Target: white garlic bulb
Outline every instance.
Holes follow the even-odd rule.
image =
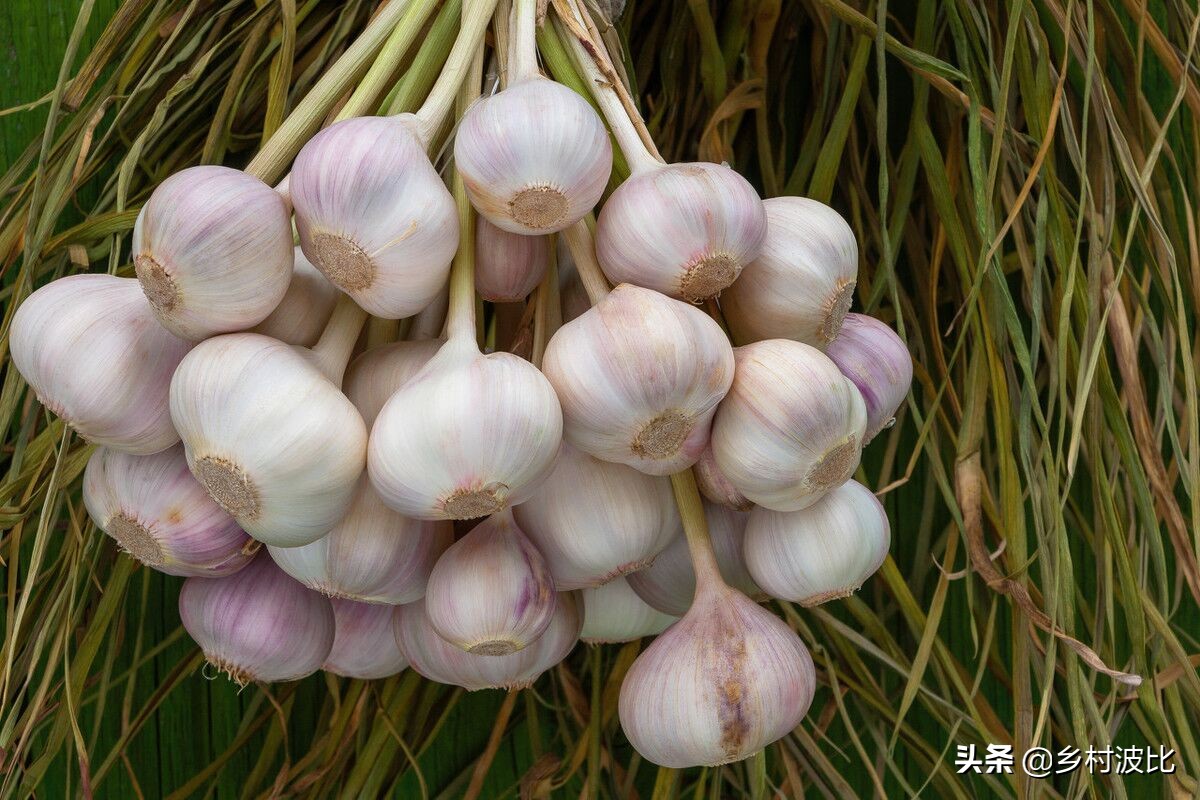
[[[693,467],[694,476],[701,494],[709,501],[739,511],[750,511],[754,504],[743,496],[720,470],[715,461],[710,444]]]
[[[258,334],[242,333],[216,337],[197,345],[179,366],[171,383],[171,416],[182,439],[193,474],[252,537],[269,545],[292,547],[310,543],[330,531],[346,513],[364,465],[367,434],[359,412],[303,351]]]
[[[720,765],[743,759],[794,730],[811,704],[815,688],[815,669],[807,648],[787,625],[743,595],[719,584],[709,584],[700,592],[688,613],[659,637],[634,661],[620,689],[619,714],[622,727],[633,747],[650,762],[672,768]]]
[[[179,598],[179,609],[183,627],[202,650],[208,663],[242,686],[253,681],[271,682],[297,680],[319,669],[331,652],[335,636],[335,616],[329,600],[299,584],[276,567],[266,552],[260,552],[248,566],[231,575],[218,578],[191,577],[184,582]]]
[[[551,470],[562,438],[562,413],[555,392],[543,375],[529,363],[508,353],[481,354],[472,339],[454,337],[384,405],[371,430],[368,465],[372,483],[386,504],[403,514],[422,519],[469,519],[489,515],[528,498]]]
[[[441,340],[421,340],[394,342],[370,348],[354,359],[347,369],[343,388],[347,396],[359,410],[369,430],[372,426],[379,412],[389,399],[432,358],[445,343]]]
[[[650,606],[664,613],[676,616],[684,615],[692,605],[697,583],[686,539],[681,531],[648,567],[626,576],[631,589]],[[729,586],[754,599],[760,598],[764,593],[748,572],[743,552],[744,532],[750,515],[719,505],[705,502],[704,509],[708,532],[716,562],[722,578]]]
[[[324,275],[371,314],[390,319],[412,316],[431,303],[447,280],[451,260],[459,243],[459,225],[454,201],[428,157],[412,114],[395,117],[359,117],[338,122],[315,135],[298,154],[290,178],[290,190],[303,252]]]
[[[135,454],[150,454],[169,448],[180,439],[171,423],[167,401],[171,375],[192,346],[160,326],[135,280],[100,274],[81,274],[61,278],[36,290],[16,309],[8,338],[14,365],[45,407],[61,418],[89,442]]]
[[[565,443],[551,474],[530,499],[514,508],[515,518],[549,564],[556,586],[561,590],[599,586],[648,565],[682,530],[668,479],[646,475],[623,465],[603,462]]]
[[[538,285],[547,271],[549,254],[547,237],[512,233],[496,226],[481,216],[476,227],[475,254],[475,287],[480,296],[491,302],[522,302]]]
[[[634,161],[634,174],[616,189],[602,207],[596,227],[597,255],[606,276],[614,283],[631,282],[694,303],[717,296],[737,279],[745,266],[757,257],[767,229],[763,203],[752,186],[739,174],[727,166],[708,163],[655,164],[641,168]]]
[[[746,343],[773,338],[793,339],[823,349],[836,338],[853,299],[858,269],[858,247],[852,230],[845,220],[833,209],[815,200],[801,197],[780,197],[766,200],[767,232],[758,258],[747,264],[740,278],[721,298],[721,309],[737,341]]]
[[[293,275],[283,298],[267,318],[253,328],[252,332],[261,333],[289,344],[310,347],[316,344],[332,314],[339,294],[338,290],[308,260],[298,245],[295,250]]]
[[[909,392],[913,373],[912,358],[904,343],[894,331],[881,321],[865,315],[852,313],[847,315],[838,336],[827,348],[827,355],[861,392],[865,403],[868,421],[864,444],[893,423],[895,413]]]
[[[463,687],[470,691],[491,688],[517,689],[530,687],[543,672],[563,660],[577,643],[583,620],[579,600],[575,593],[559,593],[554,614],[544,633],[530,645],[514,653],[496,656],[473,654],[452,645],[441,638],[430,624],[424,600],[397,607],[393,616],[395,634],[401,650],[414,670],[430,680]]]
[[[453,542],[451,523],[416,520],[405,517],[386,507],[373,489],[364,473],[359,479],[354,496],[344,517],[326,534],[315,541],[296,547],[268,547],[272,557],[283,570],[306,586],[330,597],[349,599],[364,603],[397,605],[414,601],[424,596],[429,575],[438,559]]]
[[[752,511],[746,530],[744,550],[748,569],[761,586],[772,596],[810,606],[850,595],[881,566],[887,555],[890,542],[890,527],[885,511],[873,493],[860,483],[852,480],[832,490],[808,508],[792,512],[777,512],[759,508]]]
[[[542,368],[562,403],[567,441],[599,459],[626,464],[647,474],[668,475],[694,464],[706,447],[713,413],[732,383],[734,362],[731,347],[719,325],[700,310],[650,290],[626,284],[618,286],[590,310],[558,330],[547,346]]]
[[[556,606],[555,584],[544,559],[513,519],[511,511],[507,509],[490,517],[453,544],[439,559],[430,576],[424,603],[431,625],[444,640],[470,653],[491,656],[502,656],[522,650],[542,635],[549,625]]]
[[[205,165],[184,169],[160,183],[140,212],[134,228],[132,254],[138,279],[162,325],[179,337],[197,341],[216,334],[244,330],[262,322],[285,296],[293,271],[293,249],[289,207],[283,196],[257,178],[242,171],[220,166]]]
[[[93,521],[135,559],[167,575],[218,577],[236,572],[249,562],[258,548],[230,515],[217,505],[190,473],[181,444],[159,453],[139,456],[104,448],[97,449],[88,460],[83,483],[83,501]]]
[[[778,511],[800,510],[816,501],[822,494],[850,479],[858,465],[867,422],[863,396],[828,357],[814,347],[790,340],[770,339],[735,349],[737,369],[732,388],[722,403],[712,426],[712,449],[718,467],[741,494],[754,503]]]
[[[679,619],[652,608],[634,592],[625,578],[621,577],[595,588],[584,589],[581,593],[584,609],[584,625],[580,635],[581,640],[590,644],[618,643],[631,641],[647,636],[658,635]]]
[[[394,609],[390,606],[366,604],[344,599],[331,600],[335,618],[335,634],[332,648],[322,667],[325,671],[345,677],[369,680],[378,679],[397,674],[407,667],[407,662],[400,650],[393,633],[392,617]]]

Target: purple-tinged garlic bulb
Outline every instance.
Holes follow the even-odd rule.
[[[547,237],[512,233],[496,226],[481,216],[476,231],[475,260],[475,279],[476,289],[480,296],[491,302],[522,302],[540,283],[548,268],[549,252]]]
[[[678,617],[665,614],[651,607],[634,592],[623,576],[596,588],[584,589],[581,593],[584,609],[584,625],[579,638],[583,641],[590,644],[621,643],[659,634],[678,621]]]
[[[894,423],[895,415],[911,387],[913,368],[911,355],[904,343],[894,331],[881,321],[865,315],[850,313],[846,317],[839,334],[829,345],[826,352],[829,357],[860,391],[865,403],[868,421],[864,444]]]
[[[384,678],[400,673],[409,665],[400,651],[393,632],[392,618],[394,610],[392,606],[367,604],[345,599],[332,599],[335,622],[335,634],[332,648],[322,667],[325,671],[345,677],[368,680]]]
[[[310,347],[315,345],[331,317],[340,292],[312,265],[297,245],[295,249],[295,264],[291,281],[283,298],[267,318],[253,328],[252,332],[260,333],[288,344]]]
[[[753,503],[743,496],[721,471],[717,465],[710,445],[702,454],[700,458],[693,467],[696,481],[701,494],[709,501],[739,511],[745,512],[753,509]]]

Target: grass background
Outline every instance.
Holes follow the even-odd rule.
[[[893,525],[892,559],[856,598],[811,611],[779,607],[813,649],[822,683],[808,720],[761,763],[677,774],[636,762],[613,716],[614,689],[637,646],[576,651],[568,663],[515,700],[480,792],[483,797],[540,793],[531,773],[550,775],[556,795],[739,797],[753,792],[758,767],[784,796],[1191,796],[1200,770],[1194,727],[1200,716],[1200,613],[1184,572],[1198,551],[1197,334],[1200,258],[1193,191],[1200,181],[1195,7],[1176,2],[1018,2],[998,8],[930,0],[888,3],[635,1],[620,23],[628,70],[656,138],[668,159],[729,159],[767,194],[802,193],[834,204],[858,233],[863,264],[856,305],[900,327],[917,363],[914,392],[895,429],[868,450],[861,477],[882,494]],[[0,735],[6,795],[139,797],[374,796],[462,796],[506,699],[500,692],[466,694],[405,676],[369,685],[317,676],[293,685],[244,690],[201,677],[199,656],[178,627],[177,580],[134,568],[85,522],[74,478],[87,451],[38,412],[9,368],[0,401],[5,424],[2,555],[7,603]],[[145,67],[161,35],[126,33],[79,111],[64,110],[35,190],[31,178],[47,107],[0,118],[5,175],[0,237],[6,319],[28,285],[80,267],[121,269],[133,210],[158,179],[201,158],[206,134],[241,53],[256,51],[219,154],[240,165],[277,122],[263,111],[271,98],[291,110],[312,84],[306,68],[333,60],[321,37],[360,29],[372,3],[298,3],[299,20],[284,20],[291,3],[140,3],[158,26],[189,7],[167,62]],[[1162,744],[1177,750],[1177,778],[1075,774],[1044,781],[954,773],[954,746],[994,742],[1051,747]],[[0,8],[0,44],[10,80],[0,83],[0,108],[35,100],[53,88],[79,3],[12,0]],[[1146,677],[1137,692],[1113,683],[1029,621],[1039,608],[1113,667]],[[84,128],[99,102],[108,103],[83,172],[67,181]],[[98,40],[118,3],[95,0],[76,65]],[[560,80],[573,80],[548,37],[541,40],[547,64]],[[269,52],[293,29],[297,42],[291,63]],[[121,199],[112,175],[128,167],[128,201]],[[436,64],[436,42],[408,73]],[[268,87],[287,68],[291,93]],[[168,113],[151,131],[152,114],[167,97]],[[128,155],[147,129],[141,157]]]

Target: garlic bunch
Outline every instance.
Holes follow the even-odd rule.
[[[133,233],[133,259],[138,280],[163,326],[183,339],[200,340],[215,334],[244,330],[264,321],[284,296],[292,276],[293,262],[292,231],[287,200],[252,174],[221,166],[197,166],[180,171],[161,183],[139,213]]]
[[[681,531],[648,567],[627,576],[630,587],[647,604],[661,612],[675,616],[683,615],[691,606],[696,590],[696,577],[693,569],[686,538]],[[743,552],[744,534],[750,515],[715,504],[704,503],[704,511],[712,548],[723,581],[731,587],[753,599],[761,597],[763,592],[748,571]]]
[[[692,468],[701,494],[709,501],[739,511],[750,511],[754,504],[744,497],[721,471],[717,465],[710,445],[702,454],[700,458]]]
[[[325,671],[345,677],[369,680],[382,678],[397,674],[407,667],[407,661],[400,651],[393,632],[392,618],[394,609],[390,606],[366,604],[344,599],[332,599],[332,604],[335,620],[335,634],[332,648],[322,667]]]
[[[836,338],[853,299],[858,269],[858,248],[853,232],[845,220],[833,209],[815,200],[799,197],[780,197],[766,200],[767,234],[758,257],[747,265],[738,281],[721,297],[721,310],[737,341],[747,343],[772,338],[795,339],[823,350]]]
[[[181,363],[171,383],[171,417],[184,443],[192,472],[214,498],[252,537],[272,546],[294,547],[310,543],[327,533],[345,516],[364,466],[367,434],[361,415],[318,365],[344,360],[361,324],[342,326],[337,311],[329,329],[340,328],[340,337],[321,338],[332,346],[306,352],[258,334],[242,333],[215,337],[197,345]]]
[[[481,655],[469,653],[443,640],[432,627],[423,601],[396,607],[394,617],[395,634],[401,650],[414,670],[426,678],[442,683],[460,686],[471,691],[490,688],[518,689],[528,687],[545,671],[566,657],[577,643],[582,624],[582,612],[579,599],[572,593],[560,593],[556,602],[556,609],[546,630],[536,641],[519,651],[506,655]]]
[[[912,357],[904,343],[894,331],[881,321],[865,315],[852,313],[847,315],[837,338],[830,343],[826,351],[828,356],[855,385],[863,396],[868,419],[864,444],[893,423],[895,414],[910,389],[913,372]]]
[[[472,654],[491,656],[503,656],[522,650],[540,637],[549,625],[556,608],[555,584],[544,559],[514,521],[510,509],[490,517],[453,544],[438,560],[429,579],[424,605],[432,627],[444,640]]]
[[[712,447],[717,466],[740,493],[754,503],[777,511],[794,511],[812,504],[824,493],[850,479],[858,465],[867,422],[863,396],[828,357],[812,346],[790,340],[769,339],[735,349],[737,368],[732,387],[721,405],[712,428]]]
[[[232,518],[214,502],[190,473],[181,444],[156,454],[139,456],[104,448],[97,449],[88,460],[83,483],[83,501],[93,521],[136,560],[170,575],[218,577],[236,572],[249,562],[258,548]]]
[[[581,640],[590,644],[618,643],[631,641],[647,636],[658,635],[677,621],[677,617],[662,613],[649,605],[634,592],[625,578],[621,577],[595,588],[584,589],[581,593],[584,609],[584,624],[580,636]]]
[[[648,565],[682,530],[669,485],[666,478],[648,476],[623,465],[603,462],[565,443],[552,472],[532,498],[512,509],[517,521],[545,558],[559,590],[596,587]]]
[[[475,250],[476,264],[475,271],[476,289],[480,296],[491,302],[516,302],[524,300],[536,287],[546,273],[549,256],[548,239],[543,236],[523,235],[509,232],[492,224],[483,216],[478,221]]]
[[[470,201],[490,223],[514,234],[544,234],[559,231],[577,222],[595,206],[606,187],[613,158],[606,128],[585,98],[563,85],[546,79],[538,73],[535,34],[536,0],[515,0],[511,15],[512,44],[509,61],[509,86],[498,93],[473,104],[460,121],[455,138],[455,165],[463,176]]]
[[[171,423],[167,402],[171,376],[192,345],[161,328],[136,281],[103,274],[81,274],[61,278],[36,290],[15,310],[8,340],[14,364],[44,406],[61,418],[89,442],[135,454],[150,454],[169,448],[180,439]]]
[[[731,347],[719,325],[700,310],[651,290],[625,284],[616,287],[590,310],[557,331],[548,345],[542,367],[562,403],[567,441],[599,459],[625,464],[652,475],[667,475],[692,465],[707,445],[711,420],[733,379],[734,363]]]
[[[265,552],[260,552],[248,566],[229,576],[217,578],[191,577],[184,582],[179,599],[180,616],[185,629],[201,648],[208,662],[242,686],[253,681],[270,682],[300,679],[319,669],[331,652],[335,635],[335,616],[329,600],[299,584],[279,569]]]
[[[746,529],[744,549],[747,567],[761,586],[772,596],[810,606],[853,594],[867,578],[878,570],[887,556],[890,540],[889,522],[882,506],[873,493],[860,483],[852,480],[834,489],[808,508],[791,512],[778,512],[760,508],[753,511]]]
[[[368,429],[372,426],[379,412],[387,401],[435,355],[444,343],[440,340],[420,340],[395,342],[370,348],[354,359],[347,369],[344,384],[344,392],[359,410]]]
[[[295,264],[291,280],[285,295],[268,317],[254,327],[252,332],[261,333],[289,344],[310,347],[316,344],[331,316],[337,301],[339,292],[304,255],[298,245],[295,249]]]
[[[429,575],[438,559],[453,542],[453,532],[450,523],[415,520],[403,516],[386,507],[364,474],[360,477],[346,515],[326,534],[314,541],[298,547],[268,547],[271,555],[281,569],[306,586],[334,598],[343,598],[365,603],[396,605],[415,601],[424,596]]]

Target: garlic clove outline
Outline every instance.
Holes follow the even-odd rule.
[[[850,313],[846,317],[837,338],[829,344],[826,353],[842,372],[858,388],[864,399],[868,421],[864,444],[869,442],[882,431],[894,423],[895,414],[910,390],[913,372],[912,357],[904,343],[892,329],[881,321],[866,315]]]
[[[331,651],[322,666],[322,670],[344,677],[368,680],[380,679],[401,673],[409,664],[400,651],[392,629],[392,606],[365,604],[346,599],[331,599],[335,620],[335,634]]]
[[[294,250],[294,268],[291,280],[282,299],[269,316],[251,330],[289,344],[306,347],[311,347],[317,343],[333,312],[339,292],[304,255],[300,247],[296,246]]]
[[[540,283],[548,268],[549,246],[546,236],[526,235],[510,232],[491,223],[486,217],[480,216],[477,221],[475,247],[475,284],[477,293],[486,300],[493,302],[522,302]]]
[[[579,639],[589,644],[603,644],[633,641],[648,636],[656,636],[678,621],[678,617],[662,613],[649,605],[636,594],[623,576],[601,586],[582,590],[581,595],[584,607],[584,624]]]

